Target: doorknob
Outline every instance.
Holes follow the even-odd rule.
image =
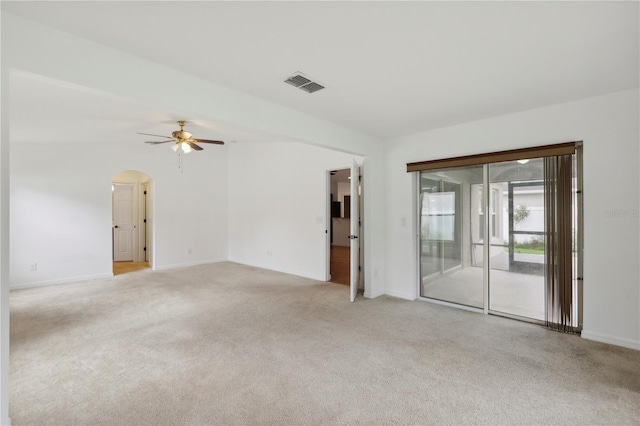
[[[115,224],[114,228],[118,228],[120,226],[116,225]]]
[[[356,239],[359,237],[354,235],[349,235],[348,238],[351,239]]]

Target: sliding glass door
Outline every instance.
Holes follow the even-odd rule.
[[[491,236],[489,286],[489,310],[542,321],[545,319],[545,293],[544,278],[545,260],[544,239],[545,231],[543,169],[543,158],[489,164],[490,207],[492,215],[489,225]]]
[[[521,158],[513,151],[408,164],[408,171],[419,171],[419,215],[420,297],[478,308],[485,312],[546,323],[550,327],[568,331],[579,329],[578,289],[580,270],[577,262],[580,249],[578,220],[580,208],[578,200],[579,188],[575,143],[523,150]],[[440,164],[452,164],[456,167],[438,168]],[[529,155],[535,152],[542,155]]]
[[[483,306],[483,291],[482,262],[479,268],[470,269],[473,264],[477,266],[478,245],[482,245],[478,238],[479,221],[473,221],[469,213],[472,208],[471,185],[482,181],[482,166],[437,171],[439,173],[422,173],[420,177],[420,240],[421,296],[480,308]]]

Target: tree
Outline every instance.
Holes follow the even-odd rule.
[[[515,224],[517,224],[521,222],[526,219],[529,215],[529,210],[525,203],[518,205],[514,210],[514,214],[513,216]]]

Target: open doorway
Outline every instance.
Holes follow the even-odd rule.
[[[151,222],[151,193],[152,185],[151,178],[146,174],[136,171],[124,171],[112,177],[112,251],[113,271],[114,275],[132,272],[152,266],[151,261],[152,257],[151,252],[152,231]]]
[[[327,270],[328,281],[339,284],[351,286],[351,301],[354,301],[355,297],[361,287],[361,234],[360,230],[361,224],[360,216],[361,208],[361,185],[359,166],[354,162],[353,168],[332,170],[328,172],[328,211],[330,218],[328,226],[327,251],[328,255]]]
[[[329,172],[330,189],[329,199],[330,205],[331,219],[329,225],[329,239],[330,243],[329,258],[329,266],[330,282],[346,285],[350,285],[350,200],[351,196],[350,175],[350,169],[340,169]]]

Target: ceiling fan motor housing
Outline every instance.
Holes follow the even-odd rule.
[[[180,131],[176,131],[172,132],[172,136],[177,139],[180,140],[190,139],[192,137],[192,133],[187,131],[181,130]]]

